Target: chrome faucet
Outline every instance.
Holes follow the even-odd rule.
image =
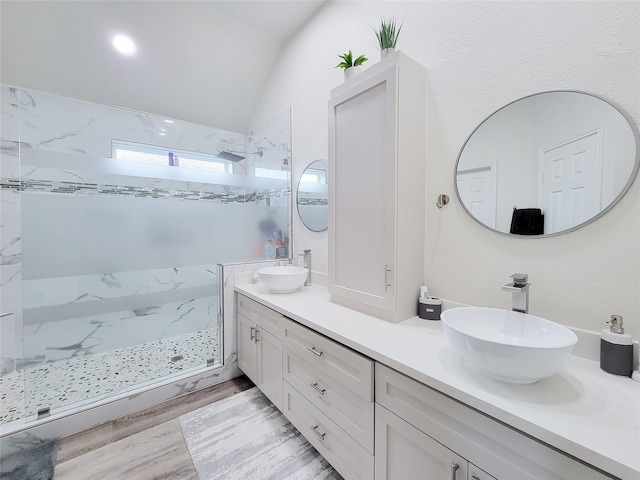
[[[517,274],[517,273],[510,276],[514,281],[501,287],[502,291],[512,292],[512,310],[517,312],[528,313],[529,307],[529,289],[530,283],[528,283],[528,274]]]
[[[304,266],[308,269],[308,273],[307,278],[305,281],[304,286],[308,286],[312,285],[312,270],[311,255],[311,251],[310,249],[306,249],[305,251],[304,249]]]
[[[306,249],[308,250],[303,250],[303,253],[296,254],[292,262],[296,265],[304,267],[308,269],[307,277],[305,281],[304,286],[308,286],[312,285],[312,277],[311,254],[311,249]],[[302,259],[302,262],[299,260]]]

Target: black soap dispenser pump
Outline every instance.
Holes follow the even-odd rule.
[[[603,329],[601,337],[600,364],[601,369],[608,373],[630,377],[632,372],[633,354],[633,346],[631,334],[624,334],[623,321],[622,316],[616,315],[612,315],[610,320],[606,322],[611,324],[610,329]]]

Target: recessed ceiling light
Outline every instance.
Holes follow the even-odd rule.
[[[118,35],[112,38],[112,43],[115,49],[120,53],[126,55],[131,55],[135,53],[136,49],[135,45],[131,38],[124,35]]]
[[[174,120],[166,119],[164,121],[165,123],[169,123],[172,124],[176,122]]]

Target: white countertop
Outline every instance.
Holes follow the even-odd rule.
[[[304,325],[411,377],[480,411],[608,473],[624,479],[640,479],[640,383],[603,372],[596,362],[573,356],[560,373],[531,385],[508,384],[484,376],[465,363],[449,345],[440,322],[424,320],[417,317],[395,324],[331,303],[327,289],[320,286],[304,287],[292,294],[273,294],[261,283],[235,286],[237,291]]]

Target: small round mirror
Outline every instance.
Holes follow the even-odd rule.
[[[328,226],[328,182],[327,173],[328,161],[320,159],[313,162],[305,169],[298,184],[297,195],[297,207],[300,218],[304,225],[310,230],[316,232],[320,232],[326,230]]]

